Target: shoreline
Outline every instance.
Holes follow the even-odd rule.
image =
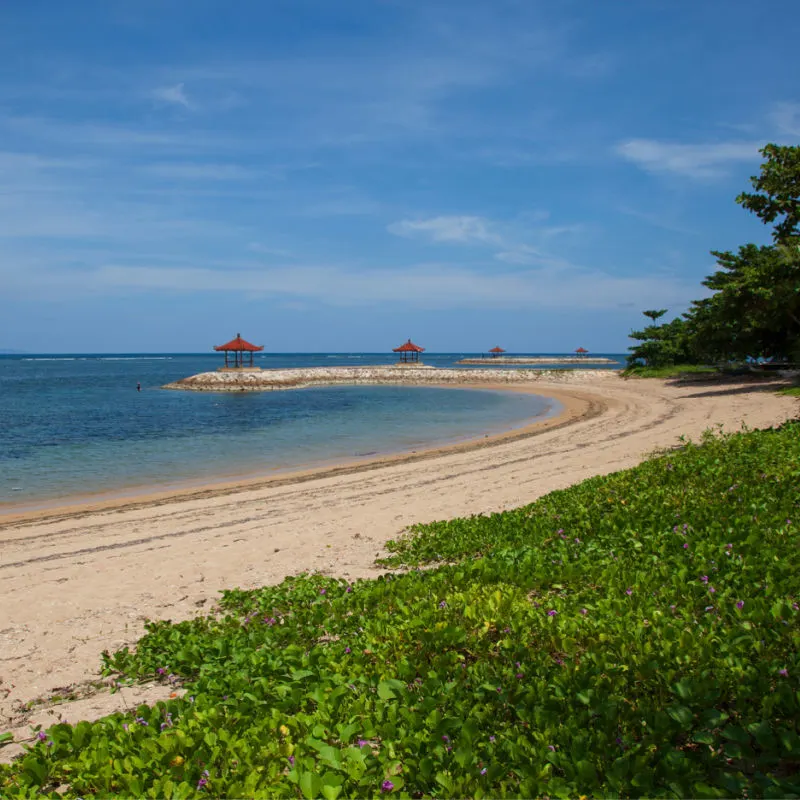
[[[168,687],[144,683],[111,695],[99,674],[102,651],[134,646],[144,633],[146,620],[184,620],[212,611],[220,591],[271,586],[296,573],[315,572],[352,581],[384,574],[374,560],[385,553],[385,544],[416,524],[495,513],[527,505],[546,494],[589,478],[633,467],[651,454],[680,446],[682,436],[696,441],[709,429],[767,428],[798,417],[800,400],[774,392],[788,382],[732,380],[683,383],[655,379],[617,380],[543,381],[524,388],[544,395],[569,394],[583,405],[534,429],[440,451],[433,450],[341,469],[175,494],[145,497],[114,504],[27,515],[0,525],[0,731],[13,731],[18,742],[30,736],[30,726],[93,719],[167,697]],[[0,761],[20,751],[17,744],[0,749]]]
[[[165,490],[157,492],[152,485],[141,485],[122,490],[114,490],[75,496],[65,501],[61,498],[50,501],[35,501],[0,507],[0,534],[6,527],[36,521],[77,518],[99,511],[121,510],[168,502],[233,494],[246,490],[293,484],[328,477],[378,469],[385,466],[429,459],[453,453],[467,452],[535,435],[540,432],[569,424],[585,413],[600,414],[600,409],[588,409],[593,401],[582,393],[548,390],[546,396],[531,385],[457,384],[424,384],[433,388],[515,392],[545,396],[561,404],[561,410],[555,414],[547,414],[508,431],[492,434],[467,434],[463,441],[454,442],[370,457],[354,458],[327,463],[276,471],[271,474],[251,473],[238,476],[227,476],[218,481],[192,480],[181,481]]]

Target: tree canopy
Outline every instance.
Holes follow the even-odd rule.
[[[764,157],[760,174],[750,179],[757,192],[740,194],[735,201],[768,224],[774,223],[773,245],[759,246],[751,243],[740,246],[738,252],[712,251],[720,268],[702,282],[713,293],[710,297],[694,301],[687,313],[669,323],[656,325],[666,310],[647,310],[642,312],[654,322],[642,331],[634,331],[629,335],[641,343],[630,348],[629,362],[657,367],[700,361],[724,361],[762,358],[800,362],[800,147],[768,144],[760,151]]]

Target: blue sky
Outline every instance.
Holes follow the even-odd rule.
[[[645,307],[666,307],[676,314],[702,294],[700,282],[715,266],[709,251],[769,240],[769,230],[733,202],[760,164],[758,148],[767,142],[800,143],[799,16],[794,2],[721,0],[515,1],[357,0],[134,0],[12,0],[0,9],[0,346],[34,352],[207,350],[238,332],[272,351],[383,351],[411,337],[432,351],[486,350],[497,343],[511,351],[624,351]]]

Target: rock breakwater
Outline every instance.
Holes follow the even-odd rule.
[[[460,364],[479,365],[485,366],[506,365],[529,365],[588,364],[618,364],[619,362],[614,359],[603,357],[567,356],[561,357],[540,356],[532,357],[501,356],[499,357],[465,358],[454,363]]]
[[[426,367],[360,366],[356,367],[322,367],[249,371],[200,373],[166,385],[162,388],[177,390],[223,392],[288,390],[316,386],[343,385],[496,385],[500,384],[519,385],[541,382],[568,384],[594,382],[619,378],[614,370],[555,370],[495,369],[488,371],[469,369],[442,369]]]

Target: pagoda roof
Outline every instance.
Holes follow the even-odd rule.
[[[257,346],[250,343],[243,339],[239,333],[237,333],[236,338],[223,345],[213,347],[215,351],[242,351],[255,352],[264,350],[264,346]]]
[[[589,351],[583,348],[584,347],[580,347],[575,350],[576,353],[588,353]]]
[[[497,346],[488,351],[491,353],[503,353],[507,351],[502,348],[498,346]]]
[[[409,338],[406,343],[396,348],[393,348],[393,352],[414,352],[421,353],[426,349],[414,344]]]

